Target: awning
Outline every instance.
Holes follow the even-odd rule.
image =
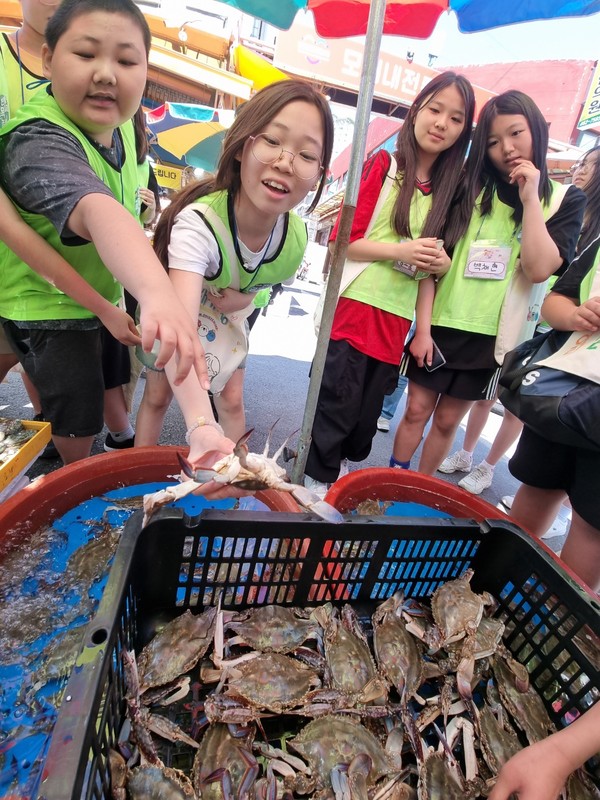
[[[250,98],[253,85],[252,81],[225,70],[214,68],[171,50],[154,44],[150,53],[149,66],[154,69],[162,71],[178,78],[179,80],[204,85],[224,94],[245,100]]]
[[[267,59],[259,54],[242,45],[237,45],[234,50],[234,60],[237,71],[240,75],[252,81],[255,90],[257,91],[275,82],[288,79],[288,75],[277,68]]]
[[[168,26],[164,18],[146,13],[144,15],[153,37],[170,43],[184,52],[188,49],[204,54],[221,62],[227,61],[230,44],[230,39],[200,30],[189,23],[185,23],[181,26]],[[185,37],[181,39],[182,31],[185,31]]]

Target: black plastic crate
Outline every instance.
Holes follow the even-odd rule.
[[[126,526],[98,613],[87,629],[86,642],[68,684],[47,755],[38,797],[48,800],[75,798],[110,799],[107,752],[115,743],[125,713],[124,692],[120,653],[124,647],[140,649],[151,637],[157,624],[190,608],[199,611],[221,599],[224,608],[242,609],[251,605],[271,603],[302,606],[327,602],[350,602],[369,614],[380,601],[402,588],[407,597],[426,598],[441,584],[462,574],[467,567],[474,568],[473,590],[490,592],[499,602],[497,613],[506,623],[505,642],[516,658],[526,665],[552,719],[560,727],[594,703],[600,694],[600,606],[597,599],[581,589],[544,548],[511,523],[495,520],[478,523],[466,520],[380,517],[352,517],[336,527],[302,514],[207,511],[197,520],[186,518],[181,510],[162,510],[141,533],[141,512],[134,515]]]

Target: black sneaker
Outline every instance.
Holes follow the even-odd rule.
[[[60,458],[58,451],[54,443],[51,439],[44,450],[38,457],[38,458],[46,460],[50,460]],[[42,413],[34,415],[33,421],[46,421]]]
[[[104,445],[104,451],[110,452],[134,447],[134,437],[127,439],[119,441],[115,440],[110,433],[108,433],[105,440]]]

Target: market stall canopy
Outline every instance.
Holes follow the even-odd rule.
[[[216,167],[226,129],[233,123],[234,112],[197,105],[168,102],[147,113],[147,126],[150,132],[150,147],[153,157],[164,163],[180,166],[194,166],[211,172]]]
[[[432,0],[412,2],[408,0],[387,0],[385,12],[383,33],[426,39],[431,35],[442,12],[454,11],[460,30],[465,33],[486,30],[515,23],[560,17],[592,15],[600,10],[598,0],[529,0],[525,2],[499,2],[495,0]],[[226,3],[282,29],[289,29],[298,10],[309,10],[313,13],[316,31],[321,37],[329,38],[366,34],[371,0],[265,0],[222,0]]]

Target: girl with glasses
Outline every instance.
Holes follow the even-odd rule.
[[[305,223],[292,211],[312,190],[316,191],[308,212],[315,208],[323,191],[333,145],[333,118],[326,98],[302,80],[287,80],[265,87],[241,107],[225,138],[216,173],[185,188],[176,196],[157,224],[154,242],[156,252],[169,273],[176,290],[192,317],[200,318],[198,333],[207,357],[214,401],[225,436],[236,442],[246,430],[243,391],[248,332],[244,320],[253,312],[256,294],[292,277],[302,262],[307,241]],[[148,369],[145,388],[136,423],[136,446],[156,444],[172,394],[164,374]],[[235,353],[228,354],[226,362],[215,357],[219,325],[212,325],[209,319],[234,322],[239,326],[241,341]],[[211,418],[211,425],[192,426],[190,460],[208,449],[223,449],[212,439],[215,423]],[[194,376],[189,377],[176,397],[186,418],[196,418]]]
[[[578,245],[578,250],[582,250],[597,236],[597,222],[600,217],[600,146],[596,146],[588,151],[580,162],[573,169],[572,183],[585,192],[587,200],[584,215],[584,220]]]
[[[595,450],[553,442],[550,430],[547,438],[525,425],[514,454],[509,462],[510,473],[521,483],[511,507],[511,517],[535,536],[543,536],[550,528],[563,503],[568,499],[572,509],[571,523],[561,553],[561,559],[594,591],[600,591],[600,505],[597,499],[598,477],[600,473],[600,453]],[[587,200],[582,231],[578,244],[578,255],[553,286],[542,305],[542,316],[553,329],[595,334],[600,328],[600,299],[596,277],[600,271],[600,146],[586,153],[584,161],[588,167],[585,180],[580,180],[581,170],[575,173],[574,183],[585,192]]]
[[[343,460],[362,461],[370,452],[384,396],[396,387],[404,342],[413,318],[418,294],[419,303],[433,292],[433,275],[439,275],[451,266],[447,252],[457,240],[451,230],[445,230],[446,217],[462,167],[471,132],[474,110],[474,91],[466,78],[449,71],[436,76],[417,96],[400,131],[393,156],[380,150],[364,166],[347,256],[366,265],[342,293],[336,309],[316,411],[306,468],[305,486],[323,496],[331,482],[337,479]],[[376,214],[377,200],[387,188],[386,176],[393,166],[397,165],[396,181]]]

